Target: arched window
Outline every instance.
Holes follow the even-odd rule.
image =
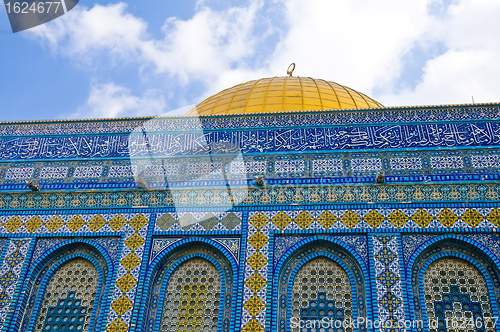
[[[60,267],[50,280],[46,289],[35,331],[51,332],[70,331],[88,331],[93,307],[95,302],[99,279],[98,273],[96,268],[92,263],[85,259],[80,258],[69,262]]]
[[[272,297],[278,299],[272,303],[275,316],[272,323],[277,325],[277,331],[284,332],[320,331],[326,325],[317,326],[322,322],[327,322],[328,326],[325,331],[354,331],[351,324],[359,317],[367,317],[366,294],[366,284],[363,271],[357,259],[349,252],[339,245],[326,241],[315,241],[311,243],[298,244],[297,249],[285,256],[277,263],[275,276],[277,283],[272,290]],[[360,325],[357,331],[361,332],[366,330],[364,325]]]
[[[219,272],[213,264],[205,259],[195,258],[181,265],[172,275],[168,283],[167,292],[167,296],[165,300],[161,324],[161,331],[169,332],[172,331],[217,331],[218,325],[219,311],[221,291],[221,278]]]
[[[444,258],[431,263],[424,274],[423,282],[424,286],[425,302],[430,332],[461,330],[466,331],[495,331],[493,324],[491,307],[486,282],[478,269],[469,263],[455,258]]]
[[[105,321],[104,312],[106,304],[106,298],[110,295],[107,287],[110,283],[109,258],[90,244],[70,242],[57,248],[42,259],[29,268],[29,273],[23,284],[25,295],[21,296],[16,308],[16,313],[9,325],[9,330],[14,330],[22,332],[32,331],[47,332],[65,332],[69,331],[80,332],[96,332],[102,330],[101,326]]]
[[[498,316],[498,301],[494,294],[500,294],[500,280],[497,267],[491,257],[478,248],[466,242],[468,238],[453,238],[452,240],[444,238],[425,247],[415,258],[409,257],[413,262],[409,267],[411,271],[411,277],[407,284],[412,293],[412,300],[409,304],[411,317],[415,324],[414,328],[415,332],[472,331],[478,331],[483,332],[496,331],[493,318]]]
[[[177,332],[188,331],[230,331],[235,307],[234,290],[234,267],[223,253],[208,244],[196,242],[196,245],[187,244],[168,254],[159,259],[152,273],[150,291],[148,297],[143,300],[148,312],[139,324],[138,329],[146,331],[173,331]]]
[[[304,322],[308,321],[319,322],[325,318],[330,322],[340,321],[342,322],[347,319],[352,319],[353,314],[352,305],[352,295],[351,282],[345,270],[338,264],[329,259],[321,258],[317,258],[307,263],[301,267],[294,279],[292,293],[292,317],[300,317],[300,320]]]

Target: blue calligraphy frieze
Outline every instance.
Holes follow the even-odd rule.
[[[110,135],[50,137],[12,138],[0,139],[0,157],[4,160],[69,159],[160,156],[165,157],[216,154],[229,154],[241,151],[243,154],[285,152],[318,151],[373,150],[392,148],[396,149],[415,148],[435,148],[485,146],[500,145],[500,123],[444,123],[438,124],[359,126],[335,126],[318,128],[267,130],[218,131],[171,133],[156,133],[124,135]]]

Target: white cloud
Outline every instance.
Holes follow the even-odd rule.
[[[199,9],[191,19],[184,21],[173,17],[167,18],[162,29],[165,39],[157,40],[148,35],[146,22],[126,12],[127,5],[123,3],[114,4],[106,6],[96,5],[90,9],[83,6],[79,6],[63,17],[51,23],[49,34],[43,29],[36,30],[43,43],[48,43],[54,51],[73,59],[83,60],[91,65],[102,56],[104,52],[116,60],[136,61],[141,67],[152,66],[157,73],[166,73],[174,77],[184,84],[198,80],[206,82],[213,82],[220,75],[243,63],[243,59],[253,54],[256,37],[252,35],[257,12],[262,5],[261,1],[254,1],[247,7],[233,7],[224,11],[216,12],[205,6],[200,5]]]
[[[47,24],[33,29],[40,39],[51,46],[53,50],[72,59],[82,61],[92,64],[101,51],[106,50],[113,58],[123,60],[139,56],[147,37],[147,23],[140,19],[126,12],[126,4],[119,3],[115,5],[104,6],[96,5],[90,10],[83,6],[77,7],[64,16]]]
[[[469,102],[472,94],[478,102],[500,100],[496,87],[500,84],[500,67],[497,60],[500,56],[500,44],[496,42],[496,31],[500,31],[500,3],[496,0],[456,0],[447,9],[443,0],[416,0],[412,1],[390,0],[278,0],[273,3],[282,9],[283,17],[277,17],[279,10],[266,12],[263,0],[252,0],[246,5],[217,11],[208,7],[207,2],[199,1],[194,15],[189,19],[167,18],[162,29],[163,38],[155,39],[148,34],[147,22],[128,13],[126,4],[96,5],[91,8],[80,6],[50,25],[54,33],[37,33],[43,43],[48,43],[56,53],[93,67],[105,55],[114,62],[134,62],[141,71],[170,78],[169,83],[178,88],[165,94],[183,103],[201,100],[210,94],[247,80],[276,75],[284,75],[289,64],[294,61],[297,65],[295,75],[312,77],[335,81],[370,95],[386,105],[402,105],[460,103]],[[423,74],[418,85],[402,91],[398,90],[398,82],[409,79],[401,76],[405,65],[405,54],[418,47],[431,47],[436,44],[445,45],[444,53],[434,58],[424,59],[422,66]],[[200,82],[205,89],[198,100],[184,92]],[[280,31],[278,43],[265,43],[266,33]],[[126,114],[127,106],[116,106],[118,110],[108,114]],[[444,9],[438,16],[431,12],[430,8],[437,5]],[[276,26],[265,26],[270,22],[285,22],[286,29]],[[99,88],[112,96],[130,94]],[[267,48],[268,59],[260,59],[262,46]],[[88,109],[100,108],[86,105]]]
[[[78,109],[75,113],[69,115],[68,118],[85,118],[89,119],[96,118],[110,118],[123,117],[148,116],[162,114],[165,110],[165,102],[163,97],[156,91],[151,90],[146,92],[142,97],[138,97],[131,94],[131,91],[121,86],[116,85],[113,83],[101,83],[99,84],[93,84],[86,104]]]
[[[369,93],[374,87],[388,84],[397,78],[402,65],[399,60],[425,32],[429,22],[426,8],[429,1],[425,0],[406,1],[396,0],[355,0],[313,0],[309,1],[295,0],[287,0],[282,2],[286,9],[287,18],[291,29],[278,46],[271,64],[272,68],[284,74],[287,65],[292,62],[297,63],[296,76],[308,76],[335,81],[361,91]]]
[[[421,83],[412,90],[406,90],[396,94],[389,94],[382,97],[386,105],[401,105],[444,104],[471,103],[473,95],[476,102],[500,102],[500,94],[498,87],[500,83],[500,45],[497,41],[497,31],[500,31],[500,22],[496,19],[500,14],[500,5],[499,1],[484,0],[478,1],[462,0],[451,5],[446,16],[440,20],[435,20],[429,28],[433,33],[433,38],[442,42],[447,48],[446,52],[427,62],[424,68],[424,73]]]
[[[487,102],[500,101],[500,92],[497,88],[500,84],[500,45],[497,41],[497,33],[500,29],[500,21],[496,19],[500,14],[500,2],[493,0],[456,0],[447,9],[443,0],[423,0],[411,1],[389,0],[339,0],[334,2],[327,0],[287,0],[283,2],[291,28],[278,45],[270,66],[276,70],[291,62],[297,62],[296,75],[328,79],[343,84],[370,95],[376,90],[379,95],[374,97],[386,105],[406,105],[470,103],[473,94],[476,102]],[[419,78],[401,77],[405,65],[403,56],[415,48],[431,48],[436,44],[444,45],[445,52],[422,63],[423,74],[417,87],[400,91],[397,82],[414,80]],[[433,15],[429,9],[436,4],[445,9],[443,15]]]
[[[257,22],[257,13],[262,6],[262,0],[252,0],[247,7],[233,7],[223,11],[214,11],[200,2],[197,6],[197,11],[191,19],[183,20],[173,17],[167,18],[162,29],[164,39],[154,39],[147,32],[147,22],[128,13],[126,3],[111,4],[106,6],[96,5],[91,8],[78,6],[66,15],[42,28],[34,28],[35,35],[44,45],[48,45],[55,54],[65,56],[78,65],[86,65],[88,69],[99,68],[96,72],[106,69],[100,63],[106,59],[112,63],[135,63],[142,73],[145,69],[153,69],[147,73],[172,78],[168,81],[176,90],[180,87],[188,89],[187,85],[191,83],[201,83],[207,90],[199,97],[200,101],[210,93],[214,93],[226,87],[231,82],[240,83],[240,78],[246,77],[250,79],[255,78],[255,71],[245,67],[245,58],[250,57],[254,52],[256,40],[260,39],[252,34]],[[177,100],[176,105],[190,103],[183,94],[169,92],[164,94]],[[124,112],[118,111],[106,113],[110,116]],[[163,80],[159,80],[159,84],[165,84]]]

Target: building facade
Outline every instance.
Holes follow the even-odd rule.
[[[496,331],[500,299],[500,209],[500,104],[489,104],[388,108],[358,92],[328,81],[289,77],[251,81],[223,91],[202,102],[185,117],[171,117],[6,123],[0,124],[0,328],[4,331],[245,331]]]

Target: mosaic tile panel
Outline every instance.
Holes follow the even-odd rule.
[[[116,276],[117,281],[113,291],[111,302],[111,309],[108,315],[106,330],[109,332],[116,332],[121,331],[130,324],[133,305],[135,301],[141,265],[144,254],[145,241],[149,222],[149,214],[123,214],[123,221],[115,219],[117,231],[125,232],[124,243],[120,258],[120,264]],[[127,279],[127,283],[122,281]]]
[[[374,267],[375,272],[374,274],[376,286],[378,310],[378,318],[383,326],[380,330],[387,331],[404,331],[404,328],[396,327],[400,321],[404,327],[404,318],[405,320],[403,293],[400,268],[400,260],[398,252],[398,241],[396,236],[385,235],[383,236],[372,236]]]
[[[21,179],[23,180],[31,178],[32,175],[34,171],[34,168],[30,167],[23,167],[21,168],[12,168],[8,169],[6,175],[5,174],[5,179],[10,180],[17,179]]]
[[[101,176],[102,172],[102,167],[100,166],[92,166],[88,167],[77,167],[74,173],[74,177],[77,178],[97,178]]]
[[[391,169],[396,170],[415,170],[422,169],[422,162],[421,158],[416,157],[414,158],[392,158],[390,159],[390,163]]]
[[[471,157],[472,167],[477,168],[500,168],[500,155],[480,155],[478,156],[473,156]]]
[[[108,176],[111,178],[131,177],[134,176],[134,175],[137,170],[138,166],[134,165],[130,166],[112,166],[110,167]]]
[[[381,170],[382,168],[382,163],[381,159],[377,158],[370,158],[368,159],[352,159],[351,162],[351,170],[356,171],[372,171]]]
[[[457,169],[462,168],[464,167],[463,160],[460,156],[451,156],[447,157],[431,157],[430,159],[431,167],[435,169]]]
[[[343,170],[343,163],[342,159],[328,159],[326,160],[313,160],[312,163],[312,170],[315,172],[339,172]]]
[[[238,238],[213,238],[214,241],[218,242],[228,249],[231,253],[235,259],[235,261],[238,261],[239,257],[240,243],[240,239]]]
[[[39,178],[42,179],[62,179],[66,177],[68,172],[69,167],[43,167],[40,172]]]
[[[230,164],[230,172],[233,173],[238,174],[245,173],[243,174],[254,173],[265,173],[266,171],[266,162],[262,161],[258,162],[234,162]]]
[[[12,300],[17,283],[31,242],[31,239],[11,239],[8,244],[8,245],[4,260],[0,268],[0,327],[2,327],[8,312],[9,306]]]
[[[205,117],[201,118],[185,117],[167,118],[135,119],[82,122],[77,121],[59,122],[51,122],[35,124],[19,124],[13,125],[9,123],[0,125],[0,136],[33,135],[86,134],[124,132],[131,132],[142,127],[146,132],[176,130],[203,130],[231,128],[280,127],[286,127],[292,124],[302,127],[313,126],[319,126],[335,124],[375,123],[386,122],[396,123],[403,122],[430,122],[441,121],[446,122],[458,120],[497,120],[499,116],[499,110],[498,105],[454,105],[437,109],[426,107],[399,108],[380,110],[347,111],[343,112],[310,112],[298,114],[277,114],[273,115],[261,114],[257,116],[250,115],[243,117]]]
[[[179,232],[194,231],[202,232],[211,231],[237,231],[241,230],[241,224],[242,212],[198,212],[177,212],[173,213],[158,213],[155,225],[155,231],[159,232],[164,231]]]
[[[434,235],[421,234],[417,235],[402,235],[402,244],[404,260],[404,264],[405,268],[408,268],[409,261],[413,253],[423,244],[427,241],[437,237],[440,235]]]
[[[275,172],[280,173],[299,172],[303,172],[305,169],[305,165],[304,161],[300,160],[287,160],[283,161],[276,161],[274,167],[275,165]]]
[[[151,257],[150,258],[150,262],[151,262],[163,251],[171,245],[178,241],[182,240],[182,238],[168,238],[164,239],[155,239],[153,240]]]
[[[227,147],[222,142],[227,142],[240,149],[242,154],[263,153],[342,150],[348,151],[394,149],[412,149],[466,147],[479,147],[495,145],[499,140],[500,122],[457,122],[456,123],[410,124],[377,124],[369,127],[352,125],[335,125],[313,128],[273,128],[233,131],[210,131],[150,133],[147,138],[156,144],[147,145],[143,134],[120,135],[112,134],[104,135],[100,134],[90,137],[82,136],[40,137],[35,139],[30,137],[8,138],[0,138],[0,144],[3,148],[0,152],[0,158],[4,160],[20,160],[45,159],[49,160],[64,159],[94,159],[156,156],[157,157],[220,154],[227,154]],[[447,168],[457,167],[458,159],[449,158],[436,160],[438,166],[443,165]],[[367,164],[363,162],[357,167],[364,169],[378,167],[378,162],[374,161]],[[207,142],[202,145],[197,142]]]
[[[458,200],[464,200],[471,202],[497,201],[500,196],[500,185],[495,183],[479,184],[449,184],[438,185],[422,184],[412,185],[356,186],[306,187],[302,186],[257,188],[232,188],[232,193],[240,205],[281,205],[317,203],[351,203],[362,202],[366,203],[389,202],[399,203],[414,202],[454,202]],[[120,207],[149,206],[153,207],[176,206],[233,206],[233,198],[227,194],[227,188],[222,189],[206,189],[165,191],[161,190],[152,192],[138,191],[96,192],[36,193],[4,194],[0,195],[0,209],[36,209]]]
[[[216,180],[213,185],[225,187],[228,180],[233,185],[239,185],[258,174],[262,174],[274,184],[283,184],[286,179],[303,180],[307,178],[308,183],[373,183],[375,179],[368,179],[374,172],[383,171],[387,182],[394,183],[413,181],[421,183],[432,181],[461,182],[467,180],[500,179],[500,168],[496,168],[486,161],[500,154],[498,150],[493,149],[486,154],[480,150],[395,152],[363,153],[338,152],[326,154],[303,153],[292,160],[282,160],[283,156],[264,154],[243,157],[244,162],[235,160],[227,156],[202,157],[192,158],[187,157],[123,160],[65,161],[10,163],[1,163],[0,168],[0,190],[27,190],[25,182],[29,177],[35,179],[46,189],[54,191],[60,189],[105,188],[107,184],[113,184],[112,188],[136,188],[133,176],[142,175],[153,188],[164,188],[170,185],[177,187],[192,187],[188,182],[200,180],[200,175],[205,180]],[[463,167],[451,167],[449,162],[439,162],[439,160],[450,161],[461,157]],[[34,170],[23,176],[10,176],[24,168]],[[82,169],[97,169],[97,172],[83,172]],[[100,168],[103,172],[96,177]],[[222,167],[226,168],[222,177]]]

